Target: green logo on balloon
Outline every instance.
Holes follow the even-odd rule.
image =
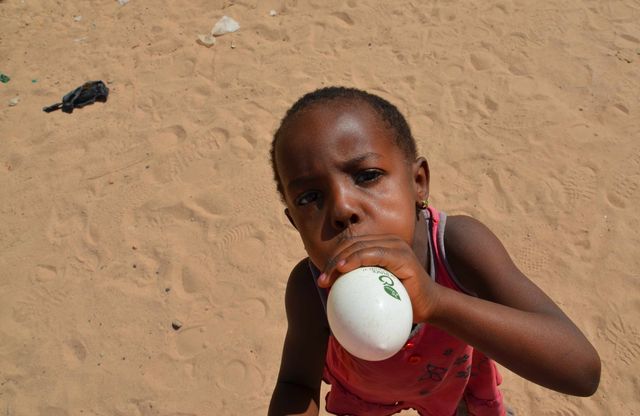
[[[396,290],[389,286],[386,286],[385,284],[384,288],[387,294],[388,294],[398,300],[401,300],[399,295]]]
[[[401,300],[399,295],[397,291],[392,287],[394,284],[393,279],[386,275],[380,275],[379,278],[383,285],[385,292],[394,298],[398,300]]]

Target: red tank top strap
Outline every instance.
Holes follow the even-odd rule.
[[[455,280],[450,275],[449,267],[447,267],[446,260],[443,251],[443,241],[439,236],[443,233],[440,229],[440,224],[441,214],[433,207],[427,207],[428,221],[430,229],[430,244],[432,248],[431,253],[435,268],[435,276],[433,276],[436,282],[446,287],[459,291],[466,292],[463,288],[459,286]]]

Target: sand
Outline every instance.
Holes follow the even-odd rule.
[[[276,377],[286,325],[283,298],[288,271],[305,254],[295,230],[288,224],[271,178],[268,154],[271,137],[284,111],[304,92],[335,83],[367,89],[393,101],[406,115],[432,171],[431,203],[444,211],[474,215],[498,234],[519,266],[560,305],[594,343],[604,362],[600,390],[591,398],[573,398],[538,387],[505,370],[503,390],[509,404],[521,415],[640,415],[640,224],[637,207],[640,202],[640,3],[636,0],[498,1],[288,1],[132,0],[122,7],[116,0],[95,2],[0,0],[0,71],[12,78],[0,87],[0,414],[4,416],[137,415],[265,415]],[[83,82],[104,79],[111,91],[109,100],[67,114],[40,110]],[[196,42],[225,14],[241,24],[240,31],[219,37],[210,49]]]

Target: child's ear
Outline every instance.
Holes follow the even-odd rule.
[[[421,202],[427,200],[429,197],[429,188],[430,174],[429,167],[427,161],[424,157],[418,157],[413,165],[413,180],[414,188],[416,195],[416,202],[420,203]]]
[[[292,218],[288,209],[289,208],[285,208],[284,212],[289,221],[293,227],[297,229],[297,227]]]

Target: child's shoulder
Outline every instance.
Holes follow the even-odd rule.
[[[447,259],[457,278],[462,282],[464,286],[479,294],[486,290],[486,286],[498,277],[508,275],[522,275],[514,264],[502,243],[490,229],[480,221],[467,215],[452,215],[447,217],[444,235],[444,244],[447,255]]]
[[[285,301],[288,315],[290,319],[296,319],[292,314],[298,315],[300,319],[303,315],[317,322],[326,322],[326,316],[319,292],[313,275],[311,271],[309,260],[308,258],[304,258],[293,268],[289,276],[285,296]]]
[[[293,268],[290,273],[287,284],[287,290],[304,291],[308,290],[308,288],[314,286],[314,279],[312,274],[308,257],[299,261]]]
[[[490,229],[480,221],[468,215],[448,215],[446,220],[445,237],[445,241],[456,246],[476,245],[473,243],[479,238],[483,239],[492,238],[497,239]]]

